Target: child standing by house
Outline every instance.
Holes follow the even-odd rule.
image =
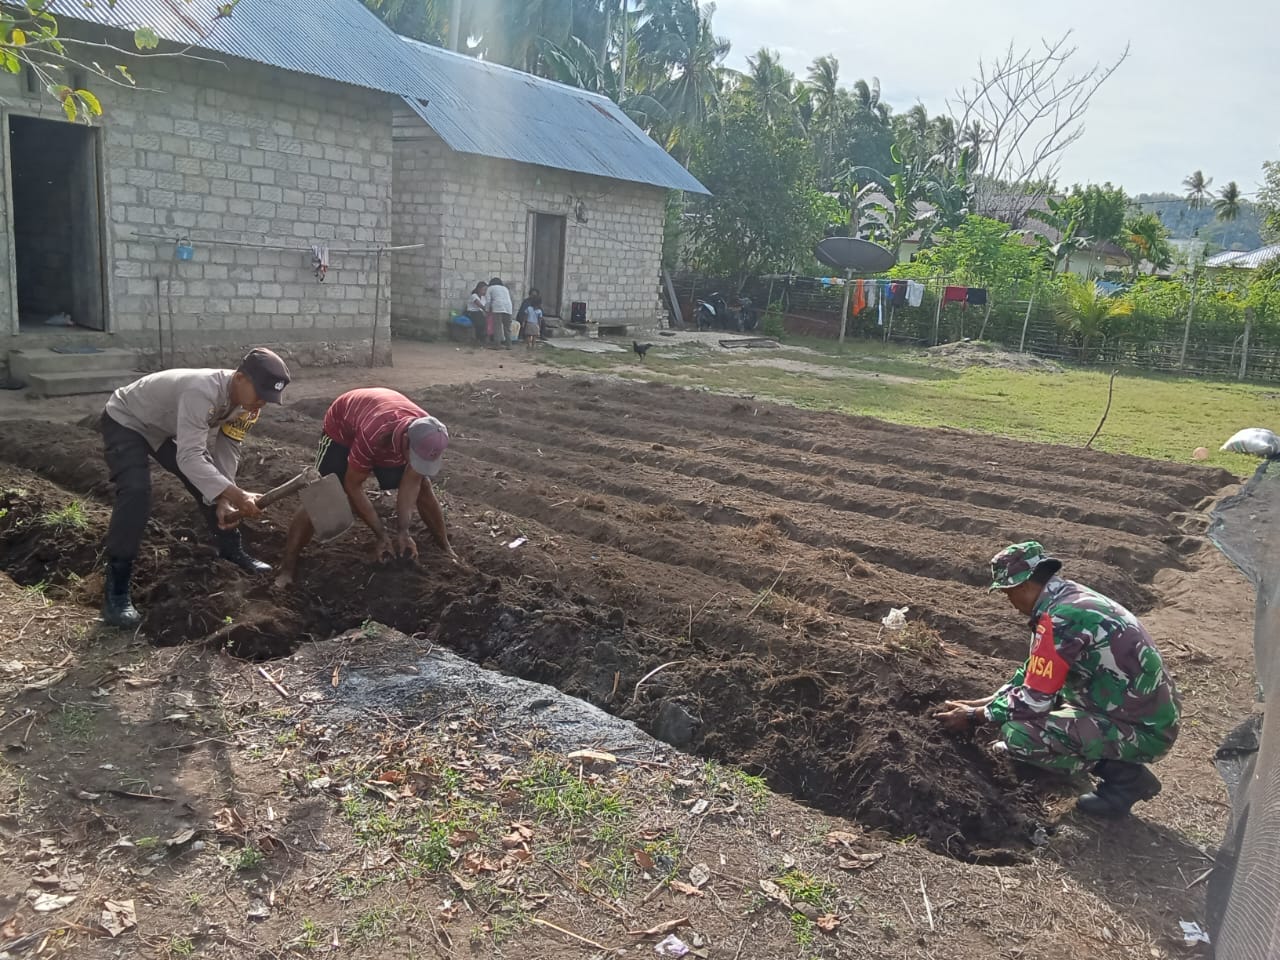
[[[543,314],[541,297],[535,294],[531,296],[521,319],[524,323],[522,332],[529,349],[533,350],[540,336],[541,322]]]

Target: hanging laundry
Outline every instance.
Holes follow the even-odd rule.
[[[887,298],[882,290],[882,294],[879,298],[877,304],[877,326],[884,327],[884,309],[885,301]]]
[[[865,281],[866,303],[867,307],[871,308],[875,307],[878,301],[879,283],[873,280]]]
[[[851,316],[855,316],[861,312],[866,306],[866,298],[864,280],[856,280],[854,287],[854,292],[851,311]]]
[[[893,306],[902,306],[906,304],[907,300],[907,291],[908,283],[901,281],[895,281],[889,283],[890,293],[890,301]]]
[[[924,284],[914,280],[911,280],[906,282],[906,299],[909,306],[916,307],[920,307],[922,303],[925,288]]]
[[[324,282],[329,268],[329,249],[327,245],[319,244],[312,246],[312,266],[314,274],[318,282]]]
[[[985,306],[988,301],[988,292],[986,288],[971,288],[967,288],[966,301],[967,305],[980,306]]]
[[[965,303],[967,295],[967,288],[958,286],[946,286],[943,293],[943,304],[952,303],[952,302]]]

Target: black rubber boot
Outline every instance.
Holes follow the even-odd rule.
[[[221,558],[234,564],[247,573],[254,575],[270,573],[272,569],[271,565],[250,556],[244,549],[241,536],[238,530],[219,532],[218,537],[219,554]]]
[[[1135,803],[1152,799],[1161,792],[1161,782],[1144,764],[1110,760],[1099,762],[1094,771],[1101,779],[1093,791],[1078,798],[1077,807],[1083,812],[1093,816],[1119,818],[1129,815],[1132,807]]]
[[[141,622],[141,615],[131,602],[130,585],[133,560],[109,560],[106,569],[102,619],[107,625],[125,629],[135,629]]]

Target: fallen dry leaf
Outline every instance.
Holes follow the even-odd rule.
[[[215,812],[213,822],[215,830],[220,833],[236,836],[243,836],[246,828],[246,824],[241,816],[234,808],[224,807]]]
[[[783,889],[772,881],[767,879],[761,879],[759,882],[759,889],[769,898],[785,906],[790,907],[792,906],[790,899]]]
[[[678,880],[672,880],[669,884],[670,888],[679,893],[682,893],[688,896],[694,896],[701,897],[705,895],[702,890],[695,886]]]
[[[704,814],[710,808],[710,801],[706,799],[698,799],[693,805],[691,809],[691,815],[698,816]]]
[[[837,864],[840,869],[850,871],[864,870],[870,867],[883,858],[883,853],[842,853]]]
[[[464,855],[461,862],[464,869],[471,873],[488,872],[497,873],[499,869],[498,864],[487,858],[481,852],[472,850]]]
[[[468,843],[473,842],[479,839],[479,835],[476,831],[468,829],[461,829],[456,831],[448,838],[448,845],[454,848],[461,847]]]
[[[193,840],[197,832],[193,829],[186,829],[172,836],[165,841],[165,845],[169,847],[181,846]]]
[[[451,871],[450,876],[460,889],[465,892],[469,892],[475,889],[478,885],[478,881],[470,880],[466,879],[456,872]]]
[[[646,851],[637,848],[633,850],[633,857],[638,866],[647,871],[655,870],[655,863],[652,857]]]
[[[398,785],[405,781],[405,776],[403,772],[392,769],[383,772],[373,779],[374,782]]]
[[[834,830],[827,833],[825,838],[827,843],[834,846],[849,846],[854,843],[858,842],[861,838],[857,834],[846,831]]]
[[[156,685],[162,682],[158,679],[150,678],[128,678],[124,680],[125,686],[131,688],[142,688]]]
[[[697,863],[690,869],[689,878],[691,883],[696,887],[700,888],[704,886],[709,882],[711,874],[710,868],[704,863]]]
[[[42,892],[33,898],[32,909],[38,912],[50,912],[62,909],[74,902],[78,898],[74,895],[58,895],[46,892]]]
[[[840,920],[835,914],[827,914],[818,917],[815,923],[822,932],[833,933],[840,925]]]
[[[573,759],[593,761],[612,764],[618,762],[618,758],[613,754],[603,751],[599,751],[587,749],[580,749],[572,752],[566,755],[567,759],[575,760]]]
[[[25,685],[21,688],[20,692],[32,692],[47,689],[57,684],[67,677],[69,671],[61,670],[41,680],[32,682]]]
[[[684,926],[688,926],[689,922],[687,916],[663,922],[643,931],[628,931],[628,936],[639,937],[658,937],[665,936]]]
[[[0,936],[7,940],[17,939],[21,934],[16,915],[12,915],[2,924],[0,924]]]
[[[113,938],[137,926],[136,914],[133,899],[120,901],[110,900],[104,901],[99,923],[103,930]]]

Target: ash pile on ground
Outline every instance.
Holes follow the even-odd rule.
[[[982,367],[1053,373],[1060,373],[1064,369],[1056,362],[1027,353],[1017,353],[1005,349],[996,344],[983,341],[960,341],[927,348],[924,352],[926,361],[932,365],[954,370],[961,370],[973,367]]]

